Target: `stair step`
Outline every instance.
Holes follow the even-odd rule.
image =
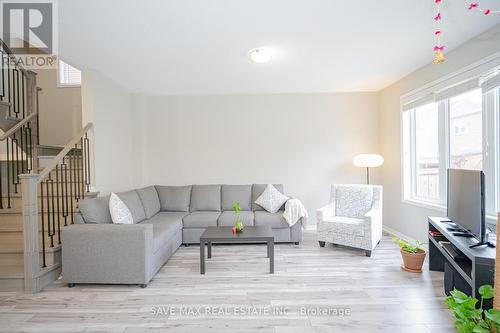
[[[19,228],[23,226],[23,218],[22,214],[19,209],[17,213],[2,213],[2,210],[0,210],[0,233],[4,228],[11,231],[16,229],[14,228]],[[39,229],[41,230],[42,226],[42,216],[40,212],[38,218]],[[64,220],[63,213],[59,213],[59,218],[61,222],[61,225],[64,225]],[[71,213],[68,213],[66,220],[67,224],[71,224]],[[47,215],[45,213],[44,218],[44,222],[47,223],[46,219]],[[56,213],[56,223],[58,216]],[[73,214],[78,212],[76,210]]]
[[[0,292],[20,292],[24,291],[24,269],[23,265],[6,265],[4,266],[0,266]]]
[[[10,232],[6,233],[0,232],[0,251],[13,251],[17,250],[21,251],[24,247],[24,238],[22,230],[21,232]],[[45,248],[50,248],[51,243],[56,247],[59,243],[57,228],[52,238],[52,242],[50,237],[46,235],[45,240]],[[39,246],[43,248],[42,235],[39,231]],[[63,227],[61,224],[61,231]]]
[[[23,249],[4,249],[0,251],[0,272],[4,266],[23,266],[24,260],[24,253]],[[57,262],[60,262],[61,247],[62,246],[58,245],[53,247],[46,247],[45,254],[46,252],[46,265],[52,265]],[[43,261],[43,254],[41,250],[39,250],[40,256],[39,260],[41,264]]]
[[[0,267],[0,279],[5,278],[24,278],[24,269],[23,265],[6,265]]]
[[[58,153],[64,149],[64,147],[60,146],[40,145],[34,145],[37,150],[37,154],[39,158],[54,158]]]
[[[62,195],[61,190],[58,197],[56,192],[54,196],[54,205],[57,210],[57,206],[59,203],[59,209],[62,211],[63,204],[67,203],[70,208],[71,205],[71,201],[73,201],[73,207],[77,207],[79,202],[75,199],[71,200],[69,193],[65,196]],[[11,196],[10,204],[12,209],[22,208],[22,195],[18,193],[18,194]],[[52,198],[50,195],[49,197],[45,194],[43,198],[43,204],[46,208],[47,202],[48,197],[50,205],[52,205]],[[99,194],[96,192],[86,192],[84,198],[94,198]],[[42,198],[41,195],[38,195],[38,200],[39,208],[41,211],[41,202]],[[8,207],[7,198],[3,198],[3,207]],[[10,208],[0,209],[0,215],[3,210]]]

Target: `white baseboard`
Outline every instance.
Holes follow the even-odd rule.
[[[383,227],[383,231],[392,236],[394,236],[409,242],[414,243],[416,242],[416,240],[410,237],[391,228],[384,225]],[[427,250],[428,248],[428,246],[426,245],[421,246]]]

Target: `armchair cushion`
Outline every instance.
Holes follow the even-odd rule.
[[[363,225],[367,221],[364,219],[354,218],[335,216],[322,221],[322,225],[321,225],[320,229],[326,229],[335,230],[335,233],[341,234],[345,234],[359,236],[364,236],[365,232]]]
[[[373,200],[373,188],[365,185],[338,185],[333,187],[335,192],[331,195],[335,197],[335,215],[352,218],[363,218],[367,212],[369,212],[372,206]]]

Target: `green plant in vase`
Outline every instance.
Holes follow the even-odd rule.
[[[237,217],[236,223],[232,229],[233,233],[240,233],[242,232],[244,227],[241,218],[241,210],[240,205],[238,201],[235,201],[233,205],[233,210],[235,213]]]

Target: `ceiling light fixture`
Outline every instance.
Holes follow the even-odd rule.
[[[249,51],[249,56],[252,61],[259,64],[268,62],[269,61],[273,58],[274,52],[272,49],[263,47],[258,47],[260,48],[255,48]]]

